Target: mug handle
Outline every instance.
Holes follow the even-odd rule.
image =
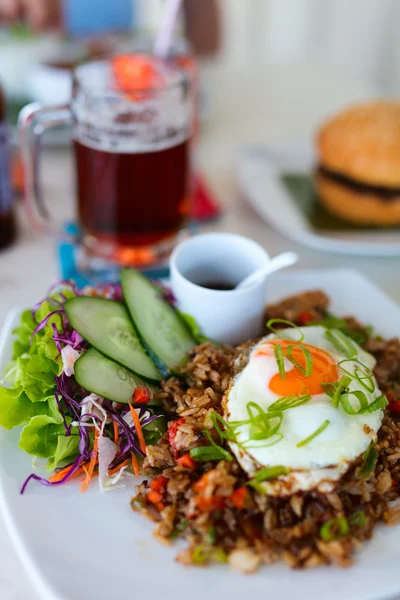
[[[19,116],[18,122],[20,147],[23,165],[25,190],[24,194],[25,204],[29,219],[34,227],[44,233],[55,237],[69,243],[74,243],[78,242],[78,237],[67,233],[54,223],[44,202],[39,174],[41,140],[43,133],[58,126],[70,125],[72,121],[71,108],[67,105],[52,107],[43,107],[38,103],[31,103],[23,108]]]

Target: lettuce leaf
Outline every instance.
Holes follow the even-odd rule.
[[[79,435],[70,435],[72,436],[59,435],[57,440],[57,444],[54,456],[48,460],[47,470],[51,471],[60,466],[64,465],[59,463],[65,463],[67,464],[71,462],[73,458],[77,456],[79,449]]]
[[[199,325],[196,320],[192,315],[182,312],[178,310],[180,317],[182,318],[193,337],[197,344],[201,344],[208,341],[210,340],[203,333]]]
[[[23,354],[29,352],[31,335],[35,328],[36,324],[33,318],[31,310],[25,310],[21,316],[21,320],[19,326],[12,332],[18,338],[14,341],[13,350],[13,359],[15,360]]]
[[[55,377],[62,373],[62,361],[53,338],[54,332],[53,323],[61,333],[63,329],[61,314],[52,315],[41,330],[33,334],[38,325],[60,306],[53,299],[60,302],[75,295],[70,289],[63,289],[63,297],[56,293],[40,305],[33,318],[31,309],[22,313],[19,325],[13,332],[16,337],[13,346],[13,359],[5,370],[3,383],[0,387],[0,426],[9,429],[23,425],[19,447],[28,453],[39,457],[49,459],[48,468],[53,470],[59,463],[72,458],[78,453],[79,435],[66,436],[62,416],[59,411],[55,397]]]
[[[35,414],[34,406],[31,401],[25,393],[22,387],[18,387],[9,389],[0,386],[0,426],[8,430],[20,425],[27,423]]]
[[[143,433],[145,438],[146,444],[151,445],[157,444],[157,442],[167,430],[167,420],[164,415],[160,415],[159,418],[153,420],[148,424],[143,426]]]
[[[24,428],[21,433],[19,447],[29,454],[43,458],[51,458],[55,456],[58,443],[58,437],[66,433],[63,424],[57,424],[54,418],[48,415],[35,415]]]

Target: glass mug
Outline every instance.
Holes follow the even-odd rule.
[[[142,55],[120,55],[111,58],[89,62],[79,66],[74,70],[72,99],[69,106],[50,108],[30,105],[23,110],[20,117],[20,137],[26,183],[25,200],[29,215],[34,225],[45,232],[82,245],[89,256],[99,257],[120,265],[151,266],[169,255],[185,228],[191,211],[191,178],[190,141],[193,125],[194,102],[189,73],[177,64]],[[38,172],[40,137],[46,130],[71,124],[77,177],[77,200],[79,235],[75,237],[64,233],[53,225],[43,202]]]

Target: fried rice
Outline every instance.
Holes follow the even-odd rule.
[[[367,474],[360,469],[361,458],[355,462],[330,493],[323,493],[313,490],[286,497],[268,496],[246,485],[249,478],[235,459],[195,463],[190,457],[190,450],[206,443],[204,431],[208,431],[214,440],[219,439],[211,415],[213,411],[222,414],[221,401],[235,371],[243,367],[253,341],[238,348],[203,343],[192,350],[188,362],[178,375],[163,382],[160,398],[170,418],[168,431],[155,446],[149,446],[141,471],[148,479],[138,486],[136,495],[132,500],[132,509],[157,522],[154,534],[161,541],[169,544],[178,538],[185,538],[187,546],[176,558],[185,565],[205,565],[214,562],[227,562],[234,569],[244,573],[253,573],[263,564],[269,564],[282,559],[292,568],[309,568],[324,564],[346,567],[352,564],[354,552],[367,540],[371,538],[376,524],[381,521],[391,526],[400,519],[400,506],[395,505],[400,493],[400,425],[392,415],[400,394],[400,344],[398,339],[385,340],[372,336],[370,329],[350,317],[345,319],[345,326],[366,350],[375,356],[377,363],[374,372],[380,389],[390,401],[376,442],[373,464]],[[326,317],[330,301],[322,292],[314,291],[292,297],[267,309],[267,317],[287,319],[299,325],[313,324]],[[321,535],[321,528],[329,522],[333,524],[329,539]]]

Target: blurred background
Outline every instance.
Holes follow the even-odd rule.
[[[220,0],[223,28],[223,39],[222,58],[227,65],[239,65],[257,63],[265,64],[291,62],[324,65],[328,68],[338,67],[358,78],[365,78],[379,85],[389,94],[399,92],[400,74],[398,67],[400,56],[400,42],[398,34],[398,27],[400,20],[400,3],[395,0],[332,0],[322,2],[318,0],[247,0]]]
[[[346,75],[371,82],[388,95],[395,94],[400,90],[400,40],[398,34],[398,25],[400,21],[400,3],[395,0],[335,0],[328,2],[313,0],[217,0],[220,16],[219,52],[213,53],[220,64],[228,68],[247,66],[297,63],[309,66],[324,66],[328,69],[340,69]],[[65,10],[62,31],[39,32],[22,22],[14,23],[9,27],[3,24],[0,34],[0,79],[5,87],[15,115],[19,105],[30,99],[43,99],[42,81],[37,81],[43,74],[34,69],[40,61],[66,64],[102,49],[100,43],[96,45],[93,40],[106,31],[115,33],[113,37],[103,38],[104,47],[125,41],[130,32],[134,35],[151,35],[159,22],[163,4],[162,0],[118,0],[102,7],[101,14],[94,15],[92,9],[93,0],[81,3],[80,10]],[[80,39],[75,46],[66,45],[66,40]],[[47,100],[53,101],[50,82]],[[89,36],[93,42],[85,44],[81,41]],[[85,12],[92,15],[85,19]],[[212,41],[211,50],[216,49]]]

